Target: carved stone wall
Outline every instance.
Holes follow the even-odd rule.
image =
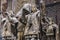
[[[17,2],[15,9],[15,13],[16,13],[22,8],[23,4],[25,4],[27,2],[33,4],[35,4],[35,0],[17,0],[16,4]]]

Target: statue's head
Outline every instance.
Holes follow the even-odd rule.
[[[13,11],[11,9],[8,13],[9,16],[14,17],[15,16]]]
[[[49,18],[49,22],[47,23],[51,24],[54,23],[53,19],[51,18]]]
[[[27,3],[26,4],[25,3],[23,7],[23,11],[26,15],[27,14],[31,13],[31,4]]]
[[[6,18],[3,18],[1,22],[3,25],[6,21]]]
[[[36,12],[37,10],[36,5],[32,5],[32,12]]]

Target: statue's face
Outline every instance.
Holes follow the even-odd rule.
[[[36,10],[36,6],[34,5],[32,5],[32,11],[35,12]]]
[[[52,18],[49,18],[49,24],[52,24],[53,20],[52,22]]]
[[[29,11],[28,11],[24,9],[23,10],[23,15],[25,15],[29,14]]]

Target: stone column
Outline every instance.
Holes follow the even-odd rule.
[[[12,0],[7,0],[8,4],[8,6],[7,11],[12,10]]]

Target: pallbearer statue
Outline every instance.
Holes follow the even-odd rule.
[[[7,13],[6,10],[8,6],[7,2],[3,2],[5,3],[2,3],[2,12],[1,10],[2,14],[2,19],[1,23],[2,31],[2,37],[11,36],[12,36],[11,29],[10,31],[11,27],[10,29],[11,25],[6,14]],[[9,25],[9,26],[8,27],[8,25]]]
[[[38,40],[39,27],[39,23],[40,11],[35,7],[37,6],[33,5],[31,7],[31,13],[25,16],[27,16],[27,23],[25,28],[24,37],[25,35],[25,40]]]
[[[59,40],[59,37],[58,39],[59,36],[58,37],[59,34],[59,29],[58,25],[54,23],[53,19],[49,17],[45,17],[44,19],[45,21],[44,25],[43,30],[45,29],[45,31],[47,38],[46,40]]]
[[[24,4],[20,11],[17,13],[16,17],[19,21],[18,28],[17,26],[18,33],[17,31],[18,35],[17,33],[18,39],[16,40],[25,40],[23,36],[24,36],[24,32],[27,21],[27,17],[25,15],[29,14],[31,11],[31,4],[29,3],[25,3],[27,4]]]

